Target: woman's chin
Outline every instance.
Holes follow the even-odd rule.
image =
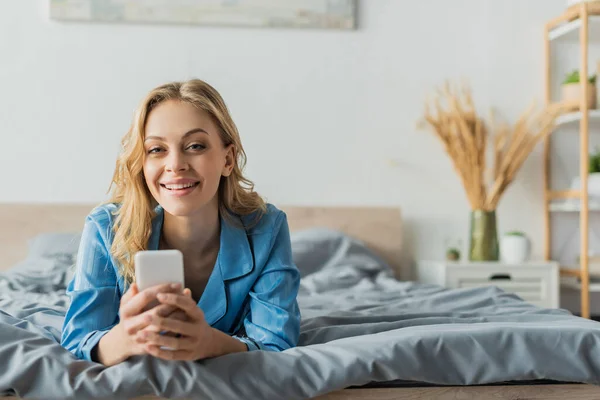
[[[212,202],[200,196],[192,196],[194,197],[176,199],[170,198],[162,198],[159,202],[164,211],[174,216],[181,217],[188,217],[197,213],[208,206]]]
[[[179,204],[173,204],[176,202],[170,201],[167,201],[160,203],[165,212],[169,213],[171,215],[179,217],[184,217],[192,215],[196,211],[200,208],[197,203],[195,204]]]

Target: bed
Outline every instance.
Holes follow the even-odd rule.
[[[0,204],[0,277],[0,369],[0,395],[40,398],[223,398],[314,398],[323,399],[461,398],[600,399],[600,323],[573,316],[565,310],[540,309],[494,287],[450,289],[401,280],[408,272],[402,260],[402,228],[400,210],[392,208],[348,207],[281,207],[288,216],[295,255],[303,276],[299,300],[303,317],[300,346],[281,353],[254,352],[230,355],[197,363],[170,363],[147,357],[136,357],[112,368],[77,360],[55,342],[66,305],[63,286],[69,278],[72,251],[76,246],[76,235],[92,205]],[[42,232],[72,239],[55,252],[39,247]]]

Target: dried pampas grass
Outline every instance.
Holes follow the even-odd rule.
[[[462,182],[472,209],[490,211],[495,210],[502,195],[513,181],[519,169],[537,144],[551,134],[555,126],[556,118],[566,110],[563,104],[554,104],[547,106],[539,112],[534,112],[535,107],[533,105],[526,110],[512,127],[505,124],[496,124],[492,116],[489,126],[476,112],[470,89],[465,85],[455,89],[447,82],[441,90],[437,90],[431,106],[429,100],[425,106],[425,111],[421,127],[429,127],[441,142]],[[493,143],[494,164],[491,170],[493,177],[492,181],[488,186],[486,177],[490,171],[485,161],[489,142]]]

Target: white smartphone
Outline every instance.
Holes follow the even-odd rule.
[[[184,286],[184,275],[183,254],[178,250],[147,250],[137,252],[134,257],[136,281],[139,291],[141,291],[152,286],[168,283],[180,283],[183,291]]]
[[[168,283],[177,283],[181,284],[181,292],[185,288],[184,283],[184,273],[183,254],[178,250],[148,250],[136,252],[134,258],[136,281],[139,291],[156,285]],[[143,311],[148,310],[160,304],[157,300],[153,300],[145,307]],[[168,347],[161,346],[161,349],[170,350],[174,350]],[[161,334],[168,334],[164,330]]]

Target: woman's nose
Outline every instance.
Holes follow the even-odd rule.
[[[170,172],[174,172],[185,171],[189,167],[185,158],[183,155],[176,153],[171,153],[170,157],[168,157],[166,165],[166,170]]]

